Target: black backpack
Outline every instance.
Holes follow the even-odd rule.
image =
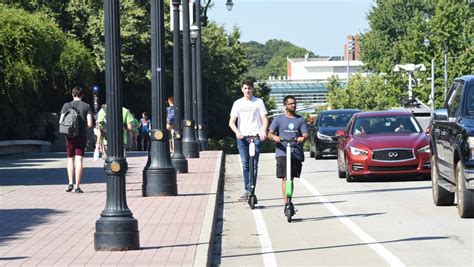
[[[61,124],[60,122],[59,128],[59,132],[64,134],[70,137],[75,137],[79,135],[79,113],[77,109],[73,107],[71,103],[69,103],[70,107],[66,110],[64,118],[64,119]]]

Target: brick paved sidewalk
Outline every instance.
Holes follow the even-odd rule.
[[[42,159],[33,160],[29,163],[19,160],[0,165],[0,266],[64,266],[68,265],[93,266],[103,265],[110,266],[163,266],[202,266],[207,264],[209,249],[215,215],[216,196],[218,185],[223,169],[223,152],[211,151],[203,151],[198,159],[188,159],[189,173],[177,175],[178,197],[142,197],[142,171],[147,159],[144,154],[129,153],[127,160],[129,168],[126,178],[127,203],[134,216],[138,221],[140,233],[140,250],[120,252],[95,252],[94,247],[95,223],[105,206],[105,176],[102,160],[91,161],[90,157],[85,160],[85,171],[83,177],[83,194],[64,192],[67,183],[65,165],[65,160],[48,162],[47,166],[39,167]]]

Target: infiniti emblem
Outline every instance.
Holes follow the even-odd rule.
[[[396,152],[389,152],[388,155],[390,158],[397,158],[398,157],[398,153]]]

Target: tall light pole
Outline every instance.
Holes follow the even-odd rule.
[[[179,34],[180,36],[179,27],[179,12],[180,0],[172,0],[173,10],[173,79],[173,91],[175,102],[176,109],[175,114],[174,147],[173,155],[171,161],[173,165],[178,173],[188,173],[188,164],[187,160],[184,156],[182,148],[182,114],[183,109],[182,90],[180,84],[180,57]]]
[[[199,35],[199,28],[195,25],[190,25],[191,55],[191,59],[192,87],[192,118],[195,123],[194,129],[194,133],[197,138],[198,136],[198,123],[197,116],[198,112],[197,97],[197,62],[196,41]],[[198,143],[198,147],[200,148],[199,138],[196,139]]]
[[[435,73],[435,59],[434,56],[431,60],[431,91],[429,99],[430,99],[431,104],[431,108],[434,109],[435,105],[435,77],[434,79]],[[424,43],[425,47],[428,49],[430,45],[430,40],[427,38],[425,38]]]
[[[96,251],[112,251],[135,250],[139,249],[139,238],[138,221],[134,218],[132,213],[129,209],[126,200],[125,179],[128,166],[124,156],[123,139],[122,96],[120,62],[120,29],[119,0],[104,0],[104,7],[105,41],[105,62],[106,84],[107,124],[108,156],[104,165],[106,176],[106,205],[99,218],[96,222],[96,230],[94,236],[94,246]]]
[[[190,34],[189,7],[188,0],[183,0],[184,3],[182,4],[183,10],[183,63],[184,97],[184,109],[183,132],[183,152],[186,158],[199,158],[199,146],[195,136],[194,127],[194,122],[192,119],[192,103],[191,70],[190,65],[191,61],[190,54]]]
[[[202,83],[202,71],[201,40],[201,16],[200,12],[201,8],[200,4],[200,0],[196,0],[196,14],[195,21],[198,31],[198,35],[196,41],[196,76],[197,98],[197,121],[198,139],[201,150],[208,150],[208,141],[207,128],[204,122],[204,95]]]
[[[446,100],[448,89],[448,54],[448,48],[445,41],[443,41],[444,49],[443,48],[444,58],[444,70],[445,86],[445,90],[444,97]]]
[[[164,25],[164,7],[163,0],[151,0],[151,62],[152,84],[152,126],[155,128],[150,131],[150,139],[149,160],[143,171],[143,179],[142,192],[143,196],[173,196],[177,195],[177,182],[176,171],[171,162],[169,144],[169,132],[165,126],[165,78]]]

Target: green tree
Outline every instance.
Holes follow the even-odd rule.
[[[446,47],[448,51],[450,81],[455,77],[474,72],[473,66],[474,58],[473,52],[474,37],[473,33],[474,19],[473,9],[469,7],[467,1],[447,0],[416,1],[400,0],[377,0],[368,15],[368,19],[370,27],[369,31],[362,34],[361,43],[361,56],[367,70],[375,74],[386,73],[384,77],[390,86],[400,88],[400,92],[406,97],[407,93],[407,76],[392,72],[395,64],[425,64],[428,72],[415,72],[415,81],[421,81],[414,83],[414,96],[427,103],[430,92],[430,82],[426,80],[430,75],[431,59],[435,58],[435,69],[436,102],[438,107],[444,98],[444,70],[443,51]],[[430,45],[427,49],[423,44],[424,38],[429,38]]]
[[[304,57],[306,54],[312,57],[316,56],[311,51],[297,46],[287,41],[272,39],[263,44],[254,41],[243,44],[247,50],[247,56],[250,61],[249,69],[247,75],[255,77],[259,80],[267,80],[269,76],[286,76],[287,70],[287,57]]]
[[[63,33],[55,22],[50,20],[47,15],[40,13],[30,14],[22,10],[0,4],[0,56],[0,111],[2,115],[0,119],[0,137],[5,139],[28,137],[31,131],[31,123],[37,111],[44,111],[51,107],[58,107],[64,99],[69,85],[78,80],[77,68],[82,68],[81,76],[88,78],[94,69],[90,64],[90,56],[78,42],[68,37]],[[85,52],[77,57],[70,57],[70,53],[76,53],[72,50]],[[65,67],[76,64],[76,69]]]
[[[338,79],[334,77],[329,80],[328,87],[329,91],[328,96],[328,100],[333,108],[338,109],[360,109],[365,111],[380,110],[398,106],[399,100],[400,90],[385,83],[384,79],[378,76],[373,75],[366,77],[364,77],[358,74],[353,76],[352,75],[348,85],[344,88],[342,88]]]

